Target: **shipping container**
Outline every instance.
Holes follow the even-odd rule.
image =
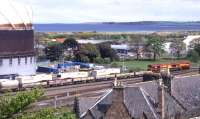
[[[92,74],[93,77],[102,76],[103,76],[106,75],[104,76],[114,74],[119,74],[120,72],[120,68],[110,68],[106,69],[94,70],[93,70],[91,74]]]
[[[59,73],[58,76],[60,79],[75,78],[89,77],[87,76],[89,76],[89,72],[63,72],[65,73]]]
[[[37,72],[42,73],[58,73],[58,69],[49,67],[40,67],[40,65],[37,69]]]

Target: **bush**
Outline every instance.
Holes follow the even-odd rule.
[[[138,67],[134,68],[129,69],[129,72],[135,72],[142,71],[142,69]]]
[[[198,52],[194,51],[196,50],[192,50],[188,52],[187,58],[193,62],[198,62],[200,60],[200,56],[199,56]]]
[[[33,90],[29,91],[22,92],[18,92],[15,96],[8,96],[10,95],[0,97],[0,119],[5,119],[10,117],[14,114],[20,111],[21,110],[22,110],[31,103],[35,102],[38,99],[43,95],[43,91],[39,88],[34,88]]]
[[[86,63],[90,62],[90,60],[87,56],[83,56],[81,59],[81,62],[85,62]]]
[[[95,63],[99,64],[103,64],[104,63],[104,59],[100,57],[96,57],[98,58],[95,58]]]
[[[45,109],[40,109],[40,110],[33,113],[34,112],[24,113],[17,116],[17,119],[76,119],[75,113],[74,115],[72,112],[71,112],[67,110],[56,109],[50,108],[43,108]]]
[[[70,61],[74,59],[70,56],[65,56],[64,59],[66,61]]]
[[[105,64],[110,64],[111,63],[111,59],[109,58],[105,58],[104,61]]]
[[[116,68],[119,67],[121,67],[116,63],[112,63],[111,66],[112,67]]]

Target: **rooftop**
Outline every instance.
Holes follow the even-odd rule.
[[[113,113],[114,112],[118,112],[118,117],[120,115],[119,110],[124,111],[125,109],[127,113],[124,113],[128,116],[129,114],[131,118],[140,118],[145,116],[149,119],[160,119],[161,115],[159,111],[158,110],[158,105],[159,101],[158,96],[158,83],[154,81],[150,82],[148,82],[136,84],[130,87],[131,86],[129,86],[122,88],[122,93],[120,94],[119,92],[116,96],[115,88],[110,90],[106,93],[100,98],[99,99],[91,100],[87,98],[80,98],[80,104],[81,112],[80,114],[81,118],[86,119],[90,116],[92,116],[98,119],[101,118],[105,118],[112,108]],[[199,77],[191,77],[189,81],[187,78],[177,79],[176,79],[171,82],[172,86],[172,90],[171,95],[166,91],[165,90],[164,97],[165,103],[164,107],[165,113],[165,117],[170,118],[175,117],[179,114],[186,118],[186,117],[189,118],[200,115],[199,110],[200,106],[199,102],[200,102],[200,88],[199,89],[200,82]],[[114,114],[109,114],[112,115],[114,118]],[[114,106],[116,108],[113,108],[113,104]],[[117,103],[115,103],[116,101],[117,99]],[[121,103],[120,101],[121,98]]]

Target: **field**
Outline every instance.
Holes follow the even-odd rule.
[[[139,61],[133,60],[131,61],[124,61],[124,64],[127,69],[132,70],[146,70],[148,65],[150,64],[154,64],[167,63],[174,62],[174,60],[164,60],[150,61]],[[122,61],[118,62],[112,62],[118,64],[119,66],[123,66],[123,62]],[[199,66],[195,63],[192,63],[193,66]]]

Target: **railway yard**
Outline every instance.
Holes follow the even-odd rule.
[[[196,7],[189,1],[182,2],[181,7],[174,10],[170,2],[162,3],[157,1],[141,3],[142,7],[136,5],[136,19],[132,19],[128,7],[130,2],[128,0],[124,3],[120,1],[95,1],[91,3],[88,1],[67,2],[70,7],[63,7],[55,12],[55,8],[59,8],[59,4],[50,1],[40,2],[11,1],[3,2],[0,11],[0,115],[0,119],[200,119],[200,31],[199,33],[200,24],[193,13],[193,17],[188,17],[195,9],[189,10],[187,6]],[[104,13],[98,8],[104,8],[110,18],[106,19],[101,13]],[[172,10],[161,10],[161,14],[159,14],[159,8],[168,8],[165,6],[171,6]],[[187,8],[186,14],[176,14],[183,8]],[[125,13],[121,19],[119,10]],[[40,13],[33,14],[36,7]],[[161,19],[161,21],[154,21],[154,17]],[[96,12],[101,18],[93,16]],[[171,17],[163,16],[169,12]],[[80,12],[80,8],[87,8]],[[144,10],[137,11],[144,6]],[[35,24],[34,17],[38,17]],[[142,15],[141,12],[148,12]],[[56,16],[56,12],[61,13]],[[47,15],[42,18],[43,14]],[[51,15],[47,13],[51,11]],[[66,19],[62,19],[63,15]]]
[[[100,74],[106,70],[94,72],[96,73],[90,73],[93,74],[93,77],[74,77],[73,79],[67,78],[65,77],[69,75],[61,76],[57,76],[57,78],[53,77],[54,76],[49,74],[44,78],[49,78],[51,75],[50,79],[52,80],[45,80],[41,81],[37,80],[38,82],[25,83],[21,84],[19,83],[16,85],[10,85],[6,87],[6,89],[2,87],[3,82],[1,85],[0,89],[1,91],[0,96],[2,96],[6,94],[15,95],[18,91],[29,90],[36,85],[40,85],[43,86],[44,94],[44,96],[40,99],[37,102],[33,103],[27,107],[27,111],[31,111],[41,109],[48,107],[54,107],[56,108],[66,106],[72,109],[74,105],[74,101],[75,97],[84,98],[86,97],[95,99],[96,101],[107,92],[109,92],[113,87],[114,83],[116,79],[124,85],[127,86],[134,86],[138,84],[144,84],[149,82],[153,82],[152,79],[145,79],[144,75],[147,74],[153,74],[160,75],[159,73],[148,71],[144,71],[128,73],[119,73],[118,69],[114,69],[116,70],[116,75],[115,72],[109,74],[107,71],[106,75],[98,75],[98,73]],[[172,79],[177,81],[186,78],[189,80],[192,78],[199,79],[200,77],[200,72],[199,67],[190,67],[189,69],[183,70],[170,71],[170,73],[173,77],[174,78]],[[3,93],[5,92],[9,89],[12,89],[12,92],[7,93]]]
[[[99,82],[93,82],[76,84],[72,84],[64,86],[53,87],[45,88],[44,91],[44,98],[43,98],[39,101],[30,105],[29,107],[31,110],[34,109],[38,109],[46,107],[56,107],[67,106],[72,107],[74,100],[75,97],[88,97],[97,99],[110,89],[112,88],[114,80],[112,79],[110,80],[106,80]],[[198,68],[192,68],[189,70],[181,71],[177,71],[172,73],[174,76],[174,80],[178,80],[184,78],[188,78],[188,80],[191,78],[200,78],[199,72]],[[130,78],[118,79],[124,85],[128,86],[132,86],[136,84],[137,83],[146,83],[144,82],[143,81],[143,77],[139,76],[141,77]],[[15,94],[15,92],[11,93],[14,94]]]
[[[109,81],[105,83],[101,83],[101,85],[97,85],[99,86],[93,84],[84,88],[84,91],[82,87],[82,86],[79,88],[72,88],[68,90],[68,87],[56,88],[53,92],[48,92],[50,91],[45,90],[45,95],[49,97],[48,99],[45,99],[35,103],[31,105],[31,108],[36,108],[37,110],[38,106],[40,108],[52,106],[52,107],[57,106],[71,106],[73,105],[75,96],[82,97],[87,97],[96,98],[96,99],[103,95],[105,92],[112,88],[112,81]],[[191,76],[190,74],[178,75],[175,78],[175,80],[178,80],[184,78],[188,78],[188,80],[191,78],[195,78],[199,79],[200,77],[200,75],[196,73],[196,74]],[[139,78],[134,80],[129,79],[125,81],[122,82],[125,83],[126,86],[132,86],[136,83],[142,83],[142,79]],[[62,88],[66,89],[64,90],[62,90]],[[79,93],[76,93],[77,92]]]

